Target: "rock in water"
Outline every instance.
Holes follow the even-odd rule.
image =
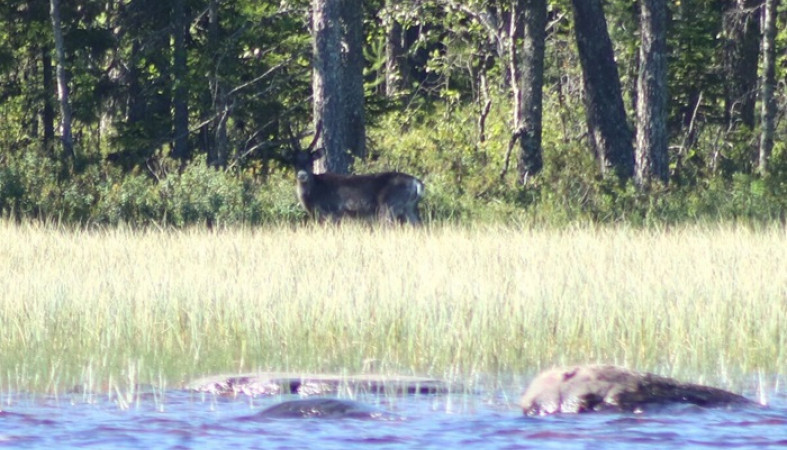
[[[606,365],[590,365],[551,369],[541,373],[534,379],[521,399],[520,404],[525,414],[532,415],[543,415],[557,413],[575,413],[610,410],[615,411],[639,411],[650,405],[691,404],[707,407],[722,406],[736,404],[755,404],[744,397],[721,389],[699,385],[682,383],[670,378],[647,373],[640,373],[616,366]]]
[[[254,419],[265,418],[294,418],[357,419],[386,420],[392,420],[398,418],[395,414],[383,411],[370,406],[354,401],[332,398],[310,398],[282,402],[255,414]]]

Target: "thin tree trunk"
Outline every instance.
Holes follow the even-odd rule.
[[[406,65],[406,59],[404,54],[403,41],[403,33],[402,24],[398,21],[394,12],[395,4],[402,4],[393,0],[387,0],[385,9],[386,13],[386,45],[385,49],[386,53],[385,72],[385,95],[389,98],[393,98],[398,94],[400,90],[408,85]]]
[[[778,5],[778,0],[765,0],[764,11],[762,46],[763,50],[763,60],[761,118],[762,122],[759,153],[759,165],[758,169],[761,175],[765,175],[768,170],[768,162],[773,146],[774,125],[776,106],[774,97],[775,77],[775,65],[776,9]]]
[[[478,129],[479,136],[478,138],[480,144],[486,141],[486,120],[491,110],[492,102],[490,97],[487,73],[486,63],[482,62],[480,65],[478,78],[479,89],[478,102],[479,108]]]
[[[213,140],[215,148],[210,162],[218,166],[226,166],[229,157],[228,153],[229,145],[226,125],[229,117],[229,111],[226,92],[220,81],[219,72],[220,62],[219,47],[220,32],[219,23],[219,7],[218,0],[210,0],[208,7],[209,26],[208,31],[208,46],[213,64],[209,82],[210,95],[213,106]]]
[[[173,66],[172,70],[173,76],[173,107],[174,111],[173,122],[173,144],[172,156],[184,160],[189,157],[188,142],[188,90],[186,77],[187,71],[187,59],[185,41],[187,30],[187,21],[185,0],[174,0],[173,5]]]
[[[500,174],[501,182],[505,177],[508,171],[513,150],[517,142],[521,139],[524,132],[523,124],[522,91],[523,87],[522,82],[520,55],[517,49],[515,36],[519,34],[519,16],[524,8],[524,0],[511,1],[508,22],[508,30],[504,32],[505,24],[497,26],[496,22],[504,17],[502,8],[497,9],[497,13],[494,20],[483,20],[479,13],[472,12],[478,21],[486,27],[497,47],[498,53],[506,62],[508,70],[508,81],[510,88],[512,100],[512,131],[504,160],[504,164]],[[526,182],[524,177],[520,177],[519,181]]]
[[[128,69],[125,73],[125,81],[128,87],[126,107],[126,123],[133,129],[140,122],[144,120],[146,113],[146,105],[144,96],[140,95],[142,88],[140,80],[141,75],[139,65],[141,49],[141,45],[138,40],[133,40],[131,47],[131,52],[129,58]]]
[[[632,140],[632,133],[627,123],[622,97],[620,80],[606,21],[600,0],[572,0],[574,15],[574,24],[586,95],[586,113],[590,142],[600,162],[602,173],[607,173],[611,168],[620,179],[632,178],[634,172],[634,152]]]
[[[361,0],[342,0],[342,7],[341,14],[344,27],[344,40],[346,51],[343,63],[343,75],[342,79],[344,116],[345,121],[345,144],[352,157],[359,158],[365,158],[366,156],[363,72],[364,65],[363,48],[364,37],[363,32],[363,8]]]
[[[667,150],[668,146],[666,122],[667,118],[667,81],[666,42],[667,10],[666,0],[640,0],[641,14],[640,18],[641,29],[640,65],[637,83],[637,134],[636,175],[637,185],[648,186],[652,176],[667,184],[669,177],[668,159]]]
[[[349,172],[350,158],[346,151],[344,109],[342,102],[343,91],[342,86],[341,39],[340,16],[341,0],[313,0],[313,108],[315,127],[321,123],[322,131],[322,146],[326,156],[321,160],[316,162],[315,173],[328,171],[336,173],[345,173]]]
[[[75,156],[74,152],[72,132],[72,114],[69,96],[69,91],[67,81],[67,74],[65,68],[65,54],[60,12],[60,0],[50,0],[50,13],[53,29],[55,48],[57,89],[61,115],[60,124],[61,140],[65,155],[72,158]]]
[[[545,41],[546,15],[547,9],[546,0],[531,0],[523,3],[524,27],[521,67],[520,93],[521,97],[520,110],[521,121],[520,151],[517,163],[519,179],[526,180],[528,176],[538,173],[543,168],[542,145],[542,119]]]
[[[43,141],[44,147],[47,151],[51,151],[55,136],[54,128],[55,114],[51,92],[53,81],[52,60],[49,47],[45,46],[41,49],[42,57],[43,96],[43,102],[44,102],[42,115],[43,133]]]
[[[507,53],[507,59],[513,105],[512,106],[512,139],[516,140],[520,138],[523,131],[522,124],[524,112],[522,106],[522,70],[515,38],[518,29],[519,15],[522,10],[524,1],[518,0],[511,3],[510,17],[508,23],[508,33],[499,32],[503,37]],[[510,156],[511,155],[507,155],[507,160]]]

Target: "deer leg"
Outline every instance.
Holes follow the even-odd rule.
[[[415,225],[419,225],[421,221],[417,210],[413,207],[409,207],[406,211],[402,217],[404,222],[404,219],[411,224]]]
[[[378,216],[380,221],[388,225],[394,224],[398,216],[397,215],[393,207],[388,205],[379,207],[379,212]]]

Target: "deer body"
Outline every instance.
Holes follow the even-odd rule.
[[[390,172],[360,175],[342,175],[330,173],[314,174],[308,170],[302,169],[297,171],[297,190],[300,203],[312,218],[321,219],[328,217],[337,222],[344,216],[357,217],[376,217],[388,222],[396,221],[416,224],[420,222],[417,206],[424,193],[424,185],[420,180],[407,174],[396,172]]]
[[[299,202],[311,217],[318,220],[329,218],[336,223],[345,216],[356,217],[376,217],[387,222],[397,221],[403,223],[420,224],[418,205],[424,193],[424,184],[418,179],[408,174],[397,172],[389,172],[359,175],[344,175],[332,173],[315,174],[313,169],[315,161],[323,157],[323,148],[313,150],[321,132],[321,122],[316,127],[315,135],[307,150],[301,151],[297,145],[294,160],[297,182],[297,191]]]

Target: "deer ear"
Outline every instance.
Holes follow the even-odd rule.
[[[324,155],[324,149],[322,148],[317,148],[319,149],[315,149],[311,154],[312,156],[312,160],[315,161],[323,157]]]

